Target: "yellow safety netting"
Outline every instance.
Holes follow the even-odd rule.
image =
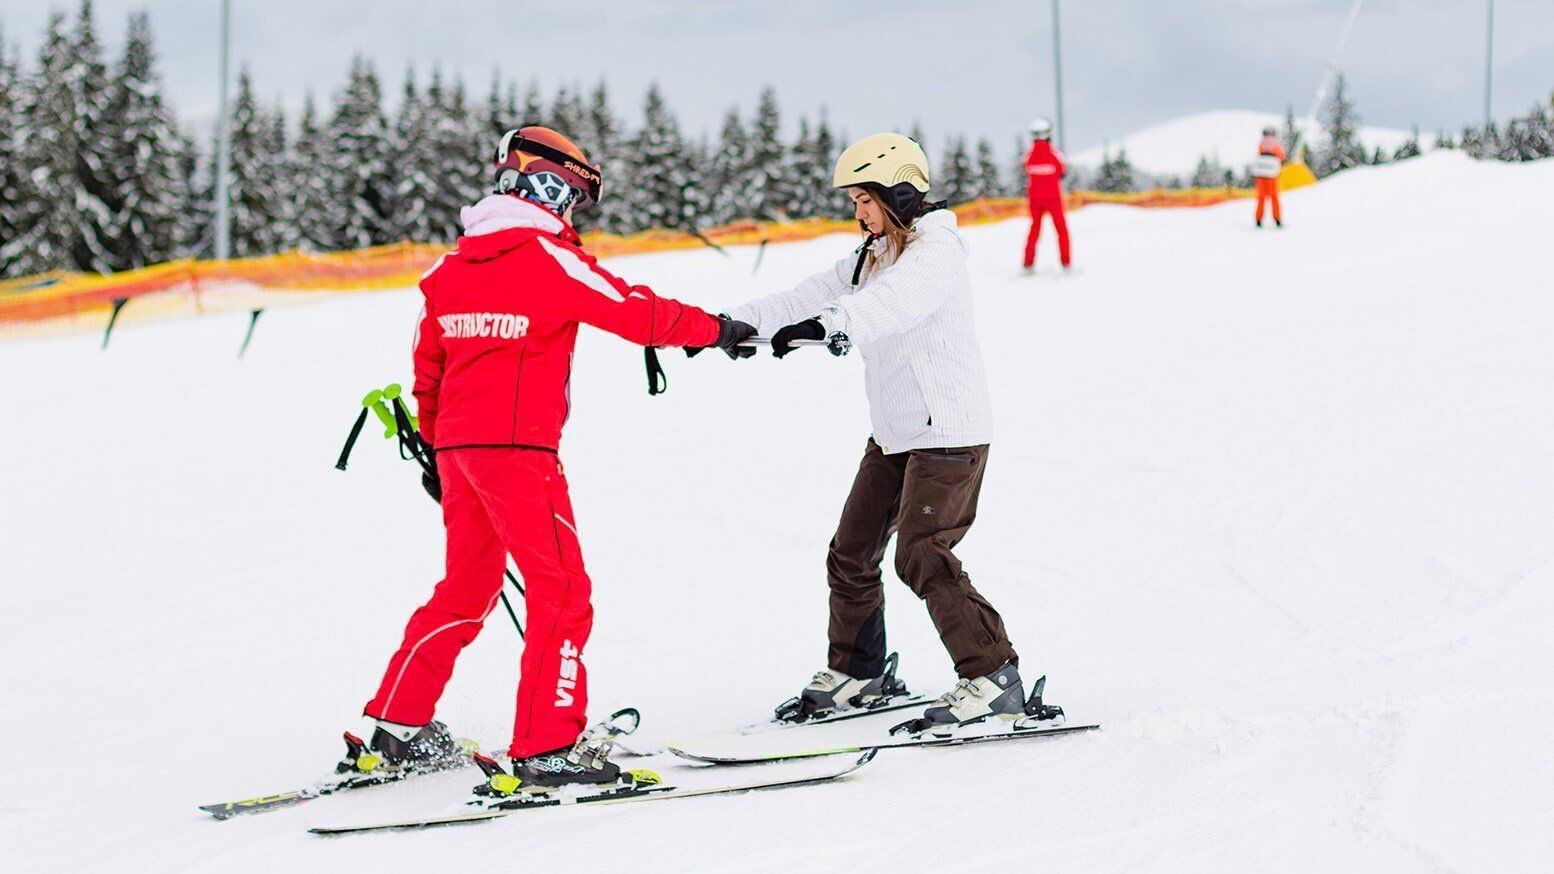
[[[239,311],[300,302],[341,293],[411,287],[447,247],[406,242],[355,251],[326,253],[293,252],[263,257],[217,261],[182,260],[109,275],[55,272],[0,282],[0,337],[103,329],[117,302],[124,322],[214,312]],[[697,248],[709,241],[719,246],[785,242],[856,231],[856,222],[820,219],[785,222],[742,221],[706,231],[700,237],[682,232],[657,230],[626,236],[603,234],[584,235],[585,246],[594,256],[603,257]],[[1082,191],[1065,195],[1070,210],[1091,203],[1111,203],[1147,207],[1204,206],[1251,195],[1247,190],[1225,187],[1110,194]],[[1024,216],[1026,207],[1023,197],[979,200],[953,208],[964,224],[974,224]]]

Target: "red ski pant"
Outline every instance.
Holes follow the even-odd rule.
[[[1048,202],[1035,200],[1030,203],[1031,224],[1026,243],[1023,263],[1026,268],[1034,266],[1037,247],[1043,215],[1050,215],[1058,237],[1060,261],[1065,267],[1070,265],[1070,241],[1064,209],[1061,200]]]
[[[1259,223],[1263,220],[1266,201],[1271,201],[1273,219],[1277,222],[1282,222],[1282,218],[1279,197],[1279,182],[1277,178],[1257,178],[1255,182],[1257,197],[1255,220]]]
[[[431,599],[411,616],[400,647],[390,661],[377,694],[365,709],[368,716],[408,725],[429,723],[461,650],[473,640],[497,604],[504,581],[505,555],[512,555],[525,584],[527,625],[510,756],[521,758],[572,744],[586,727],[586,673],[581,658],[592,627],[591,583],[584,566],[563,471],[557,455],[545,451],[503,447],[451,449],[438,453],[437,462],[443,492],[442,507],[447,534],[445,578],[435,586]]]

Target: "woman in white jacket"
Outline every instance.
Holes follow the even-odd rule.
[[[799,695],[778,708],[779,718],[798,721],[883,701],[904,691],[886,650],[880,565],[890,535],[898,535],[895,571],[926,605],[961,680],[914,722],[914,730],[940,729],[996,717],[1019,718],[1026,705],[1015,654],[998,613],[974,588],[953,551],[972,525],[992,434],[991,404],[974,324],[965,242],[958,233],[956,216],[941,204],[928,204],[928,161],[916,141],[890,132],[868,137],[845,149],[836,166],[834,184],[850,196],[867,239],[858,252],[787,291],[746,304],[727,314],[771,336],[774,355],[784,357],[798,339],[826,340],[834,355],[856,348],[863,357],[873,431],[830,546],[827,563],[830,603],[828,663]]]

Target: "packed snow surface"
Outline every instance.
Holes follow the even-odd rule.
[[[1023,222],[969,228],[979,324],[999,421],[979,521],[959,550],[977,586],[1004,615],[1028,678],[1049,674],[1048,699],[1105,730],[1054,740],[887,753],[842,783],[768,793],[617,807],[547,810],[463,828],[322,839],[304,829],[385,809],[439,810],[460,801],[471,772],[217,824],[195,805],[296,788],[331,768],[412,611],[441,574],[441,522],[413,472],[369,426],[347,474],[332,465],[364,392],[408,377],[416,292],[377,293],[266,314],[245,361],[235,359],[246,313],[127,327],[104,353],[93,335],[0,344],[0,405],[8,420],[0,476],[1,867],[8,871],[763,871],[970,870],[1295,872],[1540,871],[1554,858],[1554,760],[1548,742],[1554,698],[1554,306],[1546,269],[1554,164],[1487,165],[1442,153],[1395,166],[1353,171],[1287,196],[1287,229],[1253,231],[1249,202],[1178,212],[1090,206],[1071,217],[1077,273],[1060,277],[1047,239],[1035,277],[1018,272]],[[804,349],[783,361],[666,354],[670,393],[648,398],[638,350],[591,329],[580,340],[564,456],[596,595],[597,623],[588,652],[595,716],[630,703],[644,712],[643,742],[680,740],[758,719],[804,684],[825,657],[825,549],[868,431],[859,361]],[[614,259],[623,275],[716,310],[789,285],[851,250],[857,240],[835,236],[770,248],[753,278],[751,248]],[[500,610],[465,655],[438,713],[460,733],[500,749],[508,733],[520,644]],[[887,570],[890,634],[909,685],[937,692],[954,677],[920,604]]]
[[[1190,177],[1202,157],[1238,172],[1253,161],[1263,128],[1273,126],[1283,134],[1285,118],[1280,114],[1243,110],[1216,110],[1179,117],[1076,152],[1071,160],[1075,166],[1098,168],[1107,154],[1115,155],[1123,148],[1134,170],[1153,176],[1168,177],[1173,176]],[[1380,147],[1389,156],[1412,135],[1410,131],[1362,125],[1356,133],[1369,153]],[[1320,123],[1306,124],[1302,117],[1295,122],[1309,148],[1319,147],[1325,140]],[[1429,139],[1425,137],[1420,147],[1429,148]]]

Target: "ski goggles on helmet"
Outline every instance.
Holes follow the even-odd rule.
[[[568,139],[547,129],[532,127],[507,131],[494,154],[496,193],[521,193],[560,211],[573,204],[584,207],[598,202],[602,188],[602,175],[599,169],[588,164],[581,154],[567,151],[565,147],[576,148]]]

